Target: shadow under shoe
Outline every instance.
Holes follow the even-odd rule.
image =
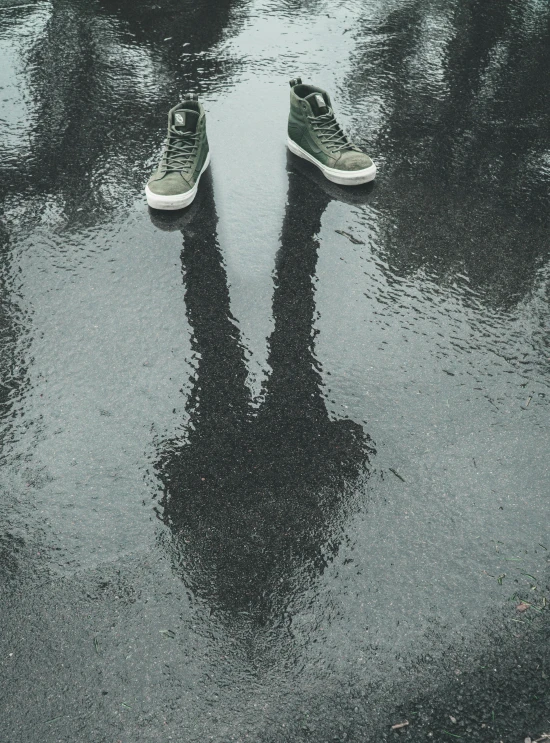
[[[353,205],[366,204],[375,187],[375,181],[350,187],[343,187],[328,180],[315,165],[305,160],[295,157],[291,152],[287,150],[287,171],[299,174],[311,181],[328,196],[330,200],[340,201],[347,204]]]
[[[198,191],[196,197],[188,208],[173,211],[167,210],[159,210],[148,206],[149,216],[152,223],[158,230],[169,232],[180,231],[184,230],[194,222],[205,203],[209,199],[213,199],[213,181],[210,168],[206,170],[201,179],[201,187]]]

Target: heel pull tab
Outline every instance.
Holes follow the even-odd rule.
[[[198,95],[194,93],[190,93],[184,97],[183,100],[194,101],[198,102]]]
[[[297,85],[302,84],[302,79],[299,77],[296,78],[289,81],[290,88],[291,87],[292,88]]]

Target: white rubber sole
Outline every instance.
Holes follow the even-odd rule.
[[[349,186],[361,185],[374,180],[376,173],[376,167],[374,163],[368,168],[360,170],[350,171],[343,171],[338,169],[330,168],[324,165],[317,160],[293,141],[289,137],[287,140],[287,146],[292,153],[310,162],[318,167],[326,178],[332,182],[340,185]]]
[[[209,166],[210,162],[210,152],[208,152],[206,160],[193,188],[183,194],[171,195],[159,195],[152,192],[147,185],[145,191],[148,205],[153,208],[161,210],[178,210],[187,207],[192,203],[196,196],[201,176]]]

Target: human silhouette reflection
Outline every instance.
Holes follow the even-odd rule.
[[[158,474],[164,486],[161,517],[172,533],[171,549],[174,568],[196,597],[229,621],[245,619],[259,625],[280,621],[295,593],[306,589],[337,552],[347,503],[367,471],[372,444],[360,425],[349,420],[331,420],[324,404],[319,364],[314,353],[314,280],[321,216],[332,197],[299,172],[289,172],[288,199],[277,260],[273,303],[274,329],[269,342],[269,373],[259,408],[253,405],[246,382],[247,370],[238,330],[231,315],[228,287],[217,238],[217,218],[210,180],[201,181],[201,201],[187,227],[183,227],[184,243],[182,254],[188,318],[193,330],[193,347],[198,363],[193,389],[188,402],[189,419],[184,440],[169,442],[158,461]]]

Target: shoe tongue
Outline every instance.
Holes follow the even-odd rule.
[[[316,116],[328,113],[329,109],[325,100],[322,94],[318,92],[315,92],[305,97],[305,100],[309,102],[313,112],[315,116]]]
[[[186,131],[195,132],[197,123],[199,116],[198,112],[191,110],[183,109],[179,109],[173,113],[171,124],[176,131],[181,133]]]

